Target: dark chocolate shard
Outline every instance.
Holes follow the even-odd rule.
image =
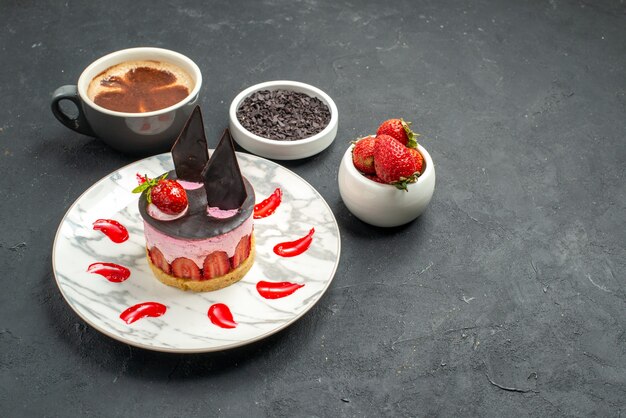
[[[207,199],[207,203],[209,207],[216,207],[223,210],[228,210],[239,209],[246,199],[247,193],[243,178],[238,163],[232,138],[228,129],[226,129],[223,134],[217,146],[202,173]]]
[[[208,147],[204,128],[202,114],[199,106],[196,106],[190,116],[173,146],[171,151],[176,173],[178,179],[191,182],[203,182],[202,172],[209,159]]]

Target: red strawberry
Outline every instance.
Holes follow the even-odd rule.
[[[374,153],[375,167],[377,176],[385,183],[394,185],[398,188],[407,191],[407,183],[412,183],[416,181],[416,172],[418,171],[417,162],[407,147],[403,145],[392,137],[387,135],[381,135],[377,137]]]
[[[233,269],[237,268],[245,259],[247,259],[250,254],[251,243],[251,239],[249,235],[241,238],[236,248],[235,253],[230,259],[231,263]]]
[[[175,180],[161,180],[150,190],[151,202],[164,213],[175,215],[182,212],[187,207],[188,203],[186,192],[184,188]]]
[[[417,166],[417,170],[420,174],[422,172],[424,160],[422,155],[421,154],[417,149],[413,148],[408,148],[410,153],[414,156],[413,157],[416,161]]]
[[[368,136],[357,141],[352,151],[352,158],[354,166],[360,171],[367,174],[375,174],[374,161],[374,147],[376,139],[374,136]]]
[[[176,277],[183,278],[187,278],[195,280],[199,280],[201,277],[201,273],[199,267],[191,260],[185,257],[181,257],[174,259],[171,266],[172,270],[172,274]]]
[[[185,189],[175,180],[165,179],[167,173],[160,177],[155,179],[150,179],[145,175],[144,181],[131,192],[136,193],[141,193],[145,191],[147,194],[147,199],[148,203],[153,203],[158,209],[167,214],[173,215],[181,213],[188,206],[188,201]]]
[[[210,254],[205,258],[203,266],[203,279],[209,279],[224,275],[230,271],[230,261],[226,252],[222,251],[217,251]]]
[[[149,250],[149,255],[153,265],[154,265],[161,269],[164,273],[171,274],[171,268],[169,264],[162,253],[157,247],[153,247],[153,248]]]
[[[376,174],[369,174],[365,175],[365,177],[373,181],[378,183],[382,183],[385,184],[385,182],[379,178]]]
[[[417,148],[416,138],[420,135],[410,130],[410,122],[406,122],[402,119],[396,119],[387,120],[381,124],[377,130],[376,136],[384,135],[388,135],[394,138],[409,148]]]

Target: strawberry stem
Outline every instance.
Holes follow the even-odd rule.
[[[408,184],[415,183],[417,180],[418,174],[416,173],[407,178],[401,177],[398,182],[390,183],[393,185],[397,188],[404,191],[408,192]]]
[[[159,182],[167,177],[168,173],[166,173],[161,176],[157,178],[152,179],[148,178],[147,174],[144,176],[145,180],[144,182],[133,189],[131,193],[140,193],[147,192],[146,197],[149,204],[151,203],[151,196],[150,189],[156,186]]]
[[[403,127],[406,133],[408,138],[407,147],[412,148],[416,148],[418,147],[417,138],[421,135],[417,133],[412,131],[410,127],[411,123],[412,122],[406,122],[402,119],[400,119]]]

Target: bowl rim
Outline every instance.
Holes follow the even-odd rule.
[[[385,190],[399,190],[393,185],[389,184],[379,183],[368,178],[359,171],[354,165],[351,157],[355,144],[351,144],[346,151],[343,159],[349,174],[353,177],[356,178],[359,183],[365,187],[371,187],[382,191]],[[424,158],[425,168],[418,178],[417,182],[408,184],[408,192],[413,187],[419,187],[421,177],[422,178],[426,178],[432,175],[434,171],[434,164],[432,158],[426,149],[419,142],[417,149]],[[370,135],[366,135],[362,137],[372,136]]]
[[[232,124],[243,134],[249,139],[266,145],[281,148],[294,148],[315,142],[324,138],[331,133],[338,122],[338,112],[336,104],[330,96],[320,89],[309,84],[301,82],[288,80],[275,80],[256,84],[249,87],[237,94],[231,103],[229,110],[229,116]],[[313,94],[322,98],[326,105],[330,108],[331,118],[327,126],[321,131],[314,135],[309,137],[291,141],[282,141],[262,137],[251,132],[241,125],[237,117],[236,113],[239,106],[243,100],[254,92],[260,90],[270,88],[278,89],[282,87],[286,89],[290,87],[298,87]]]

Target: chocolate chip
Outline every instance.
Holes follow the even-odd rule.
[[[320,132],[328,125],[331,117],[329,107],[316,97],[311,97],[303,93],[281,89],[279,90],[261,90],[256,92],[244,99],[237,111],[237,118],[244,128],[257,135],[269,139],[285,141],[292,141],[310,137]]]

